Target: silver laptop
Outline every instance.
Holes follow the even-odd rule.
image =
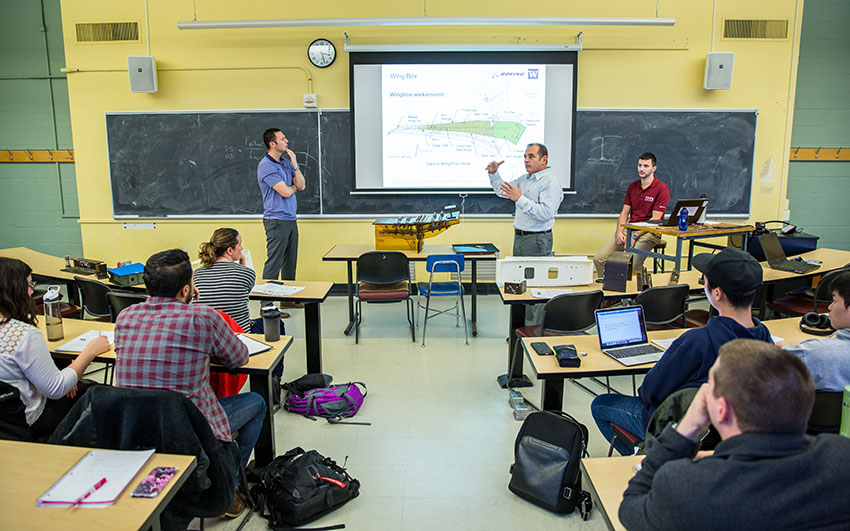
[[[641,305],[623,307],[614,307],[607,309],[599,309],[595,311],[595,318],[602,352],[613,358],[624,365],[631,366],[658,361],[665,351],[650,343],[647,339],[646,325]]]

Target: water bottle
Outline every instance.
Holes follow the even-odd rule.
[[[850,437],[850,384],[844,388],[842,406],[842,411],[839,432],[842,435],[846,437]]]
[[[274,342],[280,340],[280,323],[281,313],[279,309],[273,306],[269,306],[261,308],[263,321],[265,342]]]
[[[58,285],[51,285],[43,297],[46,335],[48,341],[56,341],[64,338],[64,334],[60,303],[62,296]]]
[[[679,220],[678,225],[679,231],[683,232],[687,230],[688,226],[688,212],[686,208],[682,208],[679,214]]]

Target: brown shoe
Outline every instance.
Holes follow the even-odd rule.
[[[286,308],[290,308],[303,309],[305,304],[301,303],[287,301],[281,301],[279,305],[281,309]]]
[[[288,312],[282,311],[281,312],[280,318],[283,319],[285,319],[291,317],[291,316]]]
[[[231,508],[221,516],[231,518],[237,517],[242,514],[246,508],[246,503],[245,498],[243,494],[237,490],[235,493]]]

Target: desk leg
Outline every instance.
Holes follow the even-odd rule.
[[[563,401],[564,379],[548,379],[543,381],[541,393],[541,407],[543,410],[558,411],[563,411]]]
[[[271,462],[275,456],[275,444],[273,406],[271,392],[271,370],[262,374],[250,374],[249,379],[251,390],[261,395],[266,403],[266,415],[254,450],[255,462],[256,466],[261,467],[265,466]]]
[[[474,337],[478,336],[477,325],[477,260],[472,259],[471,264],[471,330]]]
[[[681,267],[682,249],[683,242],[682,238],[676,238],[676,255],[674,263],[675,265],[675,269],[681,271]]]
[[[355,317],[354,312],[353,265],[353,260],[346,260],[347,268],[347,290],[348,302],[349,322],[344,330],[344,335],[349,335],[354,325],[354,321]]]
[[[320,303],[305,303],[304,311],[305,313],[305,334],[307,369],[307,373],[322,373],[322,351],[321,328]]]
[[[525,325],[526,307],[524,304],[512,304],[510,307],[510,316],[508,350],[508,373],[496,377],[501,388],[514,387],[531,387],[532,383],[523,373],[523,354],[519,345],[520,350],[514,358],[513,354],[517,346],[516,329]]]

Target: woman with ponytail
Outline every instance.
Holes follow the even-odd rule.
[[[194,281],[199,293],[198,303],[208,305],[229,315],[247,332],[251,332],[251,321],[248,306],[249,294],[255,283],[256,273],[245,265],[245,258],[242,253],[242,237],[236,230],[229,228],[219,228],[213,234],[209,241],[200,243],[199,256],[202,266],[194,271]]]

